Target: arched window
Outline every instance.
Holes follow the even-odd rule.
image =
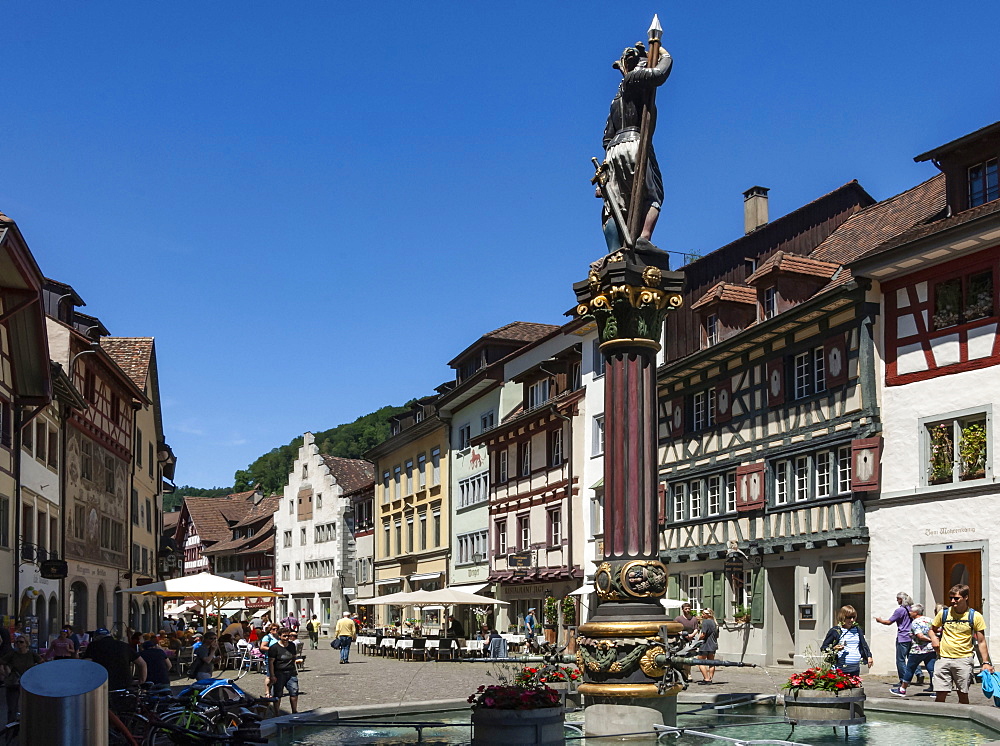
[[[35,614],[37,618],[38,630],[38,648],[47,647],[49,639],[49,627],[47,615],[47,606],[44,594],[40,594],[36,600],[35,605]]]
[[[145,601],[142,608],[142,626],[141,628],[143,632],[153,632],[151,612],[149,602]]]
[[[95,607],[96,615],[96,623],[96,628],[107,627],[107,614],[106,593],[103,584],[97,587]]]
[[[54,593],[50,598],[48,604],[48,612],[49,630],[51,635],[55,636],[58,632],[60,628],[59,615],[57,596]]]
[[[72,625],[81,630],[85,630],[89,629],[88,624],[89,613],[88,604],[88,589],[85,583],[78,581],[72,584],[70,590],[70,602],[72,621]]]
[[[133,598],[129,604],[129,621],[128,625],[133,632],[138,631],[140,628],[141,619],[140,618],[140,609],[138,604]]]
[[[123,630],[122,631],[124,613],[123,608],[123,595],[120,591],[120,587],[115,587],[113,606],[114,607],[113,622],[113,630],[118,637],[122,636]]]

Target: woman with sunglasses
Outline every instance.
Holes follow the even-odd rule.
[[[21,690],[20,679],[25,672],[36,665],[42,663],[40,656],[28,646],[27,639],[21,636],[17,636],[14,641],[13,650],[0,657],[0,673],[3,677],[3,681],[6,692],[7,716],[8,723],[18,720],[19,712],[19,699]]]
[[[825,652],[831,651],[835,654],[837,667],[846,673],[859,676],[861,663],[865,662],[869,669],[873,664],[873,659],[862,629],[857,624],[857,613],[854,607],[845,604],[838,612],[838,624],[829,630],[821,645],[821,650]]]
[[[283,691],[287,691],[292,713],[296,715],[299,691],[296,665],[297,649],[294,638],[298,635],[290,628],[285,627],[279,630],[279,642],[270,646],[267,653],[267,666],[268,676],[271,683],[271,695],[279,699],[275,704],[276,712],[280,707],[280,701]]]

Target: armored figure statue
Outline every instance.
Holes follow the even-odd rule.
[[[640,42],[633,47],[626,48],[621,57],[613,66],[624,75],[611,105],[603,140],[606,156],[605,165],[609,171],[601,188],[606,203],[602,219],[609,252],[613,252],[622,246],[623,239],[607,203],[612,201],[617,207],[618,214],[628,221],[633,207],[630,203],[640,147],[640,127],[644,106],[652,103],[651,92],[666,80],[671,71],[672,57],[664,50],[660,50],[659,57],[653,67],[649,67],[645,46]],[[650,141],[641,202],[638,206],[641,217],[640,228],[637,244],[648,243],[658,218],[663,197],[663,189],[660,171]],[[655,127],[655,108],[650,107],[649,137]]]

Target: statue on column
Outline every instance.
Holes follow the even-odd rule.
[[[655,250],[649,241],[659,216],[663,195],[662,179],[652,146],[651,139],[656,122],[655,91],[669,76],[672,65],[671,55],[659,47],[660,24],[655,19],[650,34],[651,49],[649,55],[641,42],[627,48],[613,65],[623,76],[616,95],[612,101],[603,139],[606,157],[594,179],[604,203],[602,222],[609,253],[624,247],[640,251]]]

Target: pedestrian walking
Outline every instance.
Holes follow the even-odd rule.
[[[949,607],[936,615],[929,630],[932,646],[939,654],[940,658],[935,665],[933,682],[936,702],[945,702],[950,691],[957,690],[960,704],[969,704],[969,691],[974,674],[975,650],[981,659],[983,668],[993,674],[994,668],[991,662],[985,635],[986,625],[982,614],[968,605],[969,585],[959,584],[951,588],[948,595]],[[939,638],[935,631],[939,628],[943,628]]]
[[[700,636],[701,644],[698,657],[707,660],[714,660],[718,649],[719,626],[715,619],[713,609],[702,609],[701,616]],[[716,666],[710,666],[698,665],[703,678],[702,684],[712,684]]]
[[[350,616],[350,612],[344,611],[342,617],[337,623],[335,630],[335,636],[339,642],[340,658],[340,663],[345,664],[349,663],[349,656],[351,645],[357,637],[357,629],[353,620]]]
[[[0,657],[0,675],[2,675],[6,695],[7,715],[7,722],[10,723],[18,720],[21,686],[20,681],[21,677],[26,671],[42,662],[41,657],[28,646],[27,639],[19,635],[14,640],[13,649]]]
[[[269,680],[273,682],[271,686],[271,695],[279,700],[274,704],[277,711],[280,707],[280,700],[284,690],[288,693],[292,714],[296,714],[299,692],[296,664],[297,651],[293,637],[295,633],[289,627],[283,627],[278,632],[278,642],[270,646],[267,652],[267,671]]]
[[[845,673],[859,676],[861,663],[865,662],[869,668],[873,665],[873,660],[869,646],[864,636],[863,630],[857,623],[857,612],[853,606],[845,605],[838,611],[838,624],[829,630],[821,645],[821,651],[833,653],[837,667]]]
[[[924,608],[922,604],[914,603],[911,607],[910,614],[912,622],[911,627],[911,633],[912,641],[904,677],[895,688],[891,689],[891,693],[900,696],[906,696],[908,687],[921,663],[924,664],[932,680],[936,658],[936,654],[930,636],[930,629],[932,625],[932,620],[924,615]]]
[[[896,598],[898,606],[887,619],[876,616],[875,621],[884,625],[890,625],[894,623],[897,625],[896,650],[895,659],[898,680],[902,681],[906,671],[906,661],[912,641],[911,630],[912,621],[909,613],[913,602],[912,596],[905,592],[898,592]],[[922,677],[918,677],[918,684],[922,684]]]
[[[319,638],[320,624],[316,615],[313,615],[310,620],[306,623],[306,627],[309,637],[312,649],[317,651]]]

